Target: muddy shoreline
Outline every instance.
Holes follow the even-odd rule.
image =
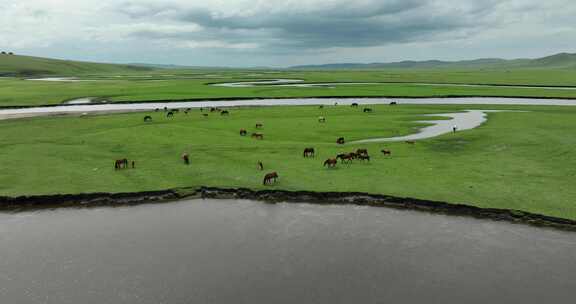
[[[190,102],[230,101],[240,100],[244,101],[249,100],[272,100],[276,99],[280,100],[291,99],[350,99],[348,100],[357,99],[404,99],[413,100],[434,98],[435,99],[479,98],[492,98],[515,99],[532,99],[555,100],[576,100],[576,97],[557,97],[545,96],[541,97],[535,96],[524,96],[520,95],[516,96],[509,96],[485,95],[481,96],[475,95],[442,95],[420,96],[402,96],[400,95],[396,96],[309,96],[287,97],[230,97],[208,98],[169,99],[118,101],[97,103],[101,105],[150,103],[167,103]],[[58,104],[23,105],[0,106],[0,109],[21,109],[47,107],[78,106],[79,105],[58,103]]]
[[[358,192],[322,192],[271,190],[254,190],[243,188],[232,188],[228,189],[211,187],[201,187],[128,193],[97,193],[46,195],[11,197],[0,197],[0,212],[21,212],[45,209],[66,208],[83,208],[109,206],[116,207],[156,203],[164,203],[187,199],[243,199],[273,203],[306,203],[322,205],[350,205],[395,208],[469,217],[514,223],[572,231],[576,231],[576,221],[567,219],[508,209],[482,208],[469,205],[383,195]]]

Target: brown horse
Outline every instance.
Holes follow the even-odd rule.
[[[189,165],[190,164],[189,155],[188,153],[183,153],[181,156],[182,159],[186,165]]]
[[[333,158],[329,158],[331,159],[327,159],[323,164],[323,166],[328,166],[330,168],[334,168],[337,164],[337,159]]]
[[[315,149],[313,148],[305,148],[303,153],[303,157],[307,158],[308,157],[315,157]]]
[[[391,156],[392,154],[393,153],[389,150],[384,149],[380,151],[384,154],[383,155]]]
[[[240,129],[240,136],[246,136],[247,134],[247,130],[245,129]]]
[[[356,158],[356,154],[354,153],[345,153],[337,155],[337,159],[340,159],[342,163],[350,163]]]
[[[114,166],[116,170],[126,168],[128,168],[128,159],[124,158],[125,159],[120,159],[115,161],[115,165]]]
[[[367,149],[357,149],[356,154],[359,155],[368,155],[368,153]]]
[[[370,156],[366,154],[361,154],[363,155],[358,155],[358,159],[361,161],[366,161],[364,160],[370,161]]]
[[[264,139],[264,135],[260,133],[252,133],[251,137],[259,140],[263,140]]]
[[[341,145],[345,143],[345,141],[343,137],[341,137],[337,139],[336,143]]]
[[[274,172],[266,174],[263,181],[263,185],[271,184],[276,182],[279,176],[278,176],[277,172]]]

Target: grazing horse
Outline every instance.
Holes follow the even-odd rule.
[[[396,101],[392,101],[391,103],[390,101],[390,105],[397,105],[397,102]]]
[[[221,115],[224,116],[228,116],[229,115],[229,111],[225,110],[221,112]]]
[[[181,156],[182,159],[186,165],[189,165],[190,164],[189,155],[188,153],[183,153]]]
[[[313,148],[305,148],[303,153],[303,157],[307,158],[308,157],[315,157],[315,149]]]
[[[325,123],[326,122],[326,118],[321,116],[321,117],[318,118],[318,121],[321,123]]]
[[[366,161],[370,161],[370,156],[366,154],[361,154],[363,155],[359,155],[357,156],[359,160],[363,161],[368,160]]]
[[[392,154],[393,153],[389,150],[384,149],[380,151],[384,154],[383,155],[387,156],[385,155],[391,156]]]
[[[353,103],[352,102],[351,107],[357,108],[359,106],[358,103]]]
[[[263,124],[261,123],[256,123],[255,127],[256,129],[260,129],[263,128]]]
[[[368,153],[367,149],[357,149],[356,154],[359,155],[368,155]]]
[[[260,133],[252,133],[251,137],[257,139],[262,140],[264,139],[264,135]]]
[[[167,113],[166,117],[169,118],[173,118],[174,116],[174,112],[171,111]]]
[[[345,141],[343,137],[341,137],[337,139],[336,143],[341,145],[345,143]]]
[[[334,168],[337,164],[337,159],[333,158],[329,158],[331,159],[327,159],[323,164],[323,166],[328,166],[330,168]]]
[[[203,113],[202,116],[207,118],[209,115],[207,113]]]
[[[263,185],[271,184],[276,182],[279,176],[278,176],[277,172],[274,172],[266,174],[263,181]]]
[[[370,108],[364,108],[363,111],[365,113],[370,113],[374,111]]]
[[[144,122],[148,122],[152,121],[152,117],[148,115],[149,116],[145,116],[144,118]]]
[[[240,129],[240,136],[246,136],[247,134],[247,130],[245,129]]]
[[[405,141],[405,143],[410,144],[412,145],[416,143],[416,142],[412,140],[409,140]]]
[[[342,163],[351,163],[353,159],[357,158],[355,153],[343,153],[345,154],[341,154],[337,155],[337,159],[340,159]]]
[[[124,158],[125,159],[120,159],[115,161],[115,166],[114,166],[116,170],[126,168],[128,168],[128,159]]]

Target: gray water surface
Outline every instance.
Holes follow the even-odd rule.
[[[325,206],[302,204],[270,204],[248,201],[218,200],[194,200],[175,203],[120,208],[66,209],[0,215],[0,298],[2,303],[53,303],[57,304],[102,303],[408,303],[567,303],[573,300],[576,287],[576,234],[497,222],[382,208],[346,206]]]

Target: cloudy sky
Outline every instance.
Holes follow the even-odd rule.
[[[112,0],[0,0],[0,48],[22,54],[71,59],[110,62],[137,62],[213,66],[284,66],[317,63],[358,62],[382,62],[435,59],[452,60],[492,57],[510,58],[543,56],[559,52],[576,52],[576,0],[570,0]]]

